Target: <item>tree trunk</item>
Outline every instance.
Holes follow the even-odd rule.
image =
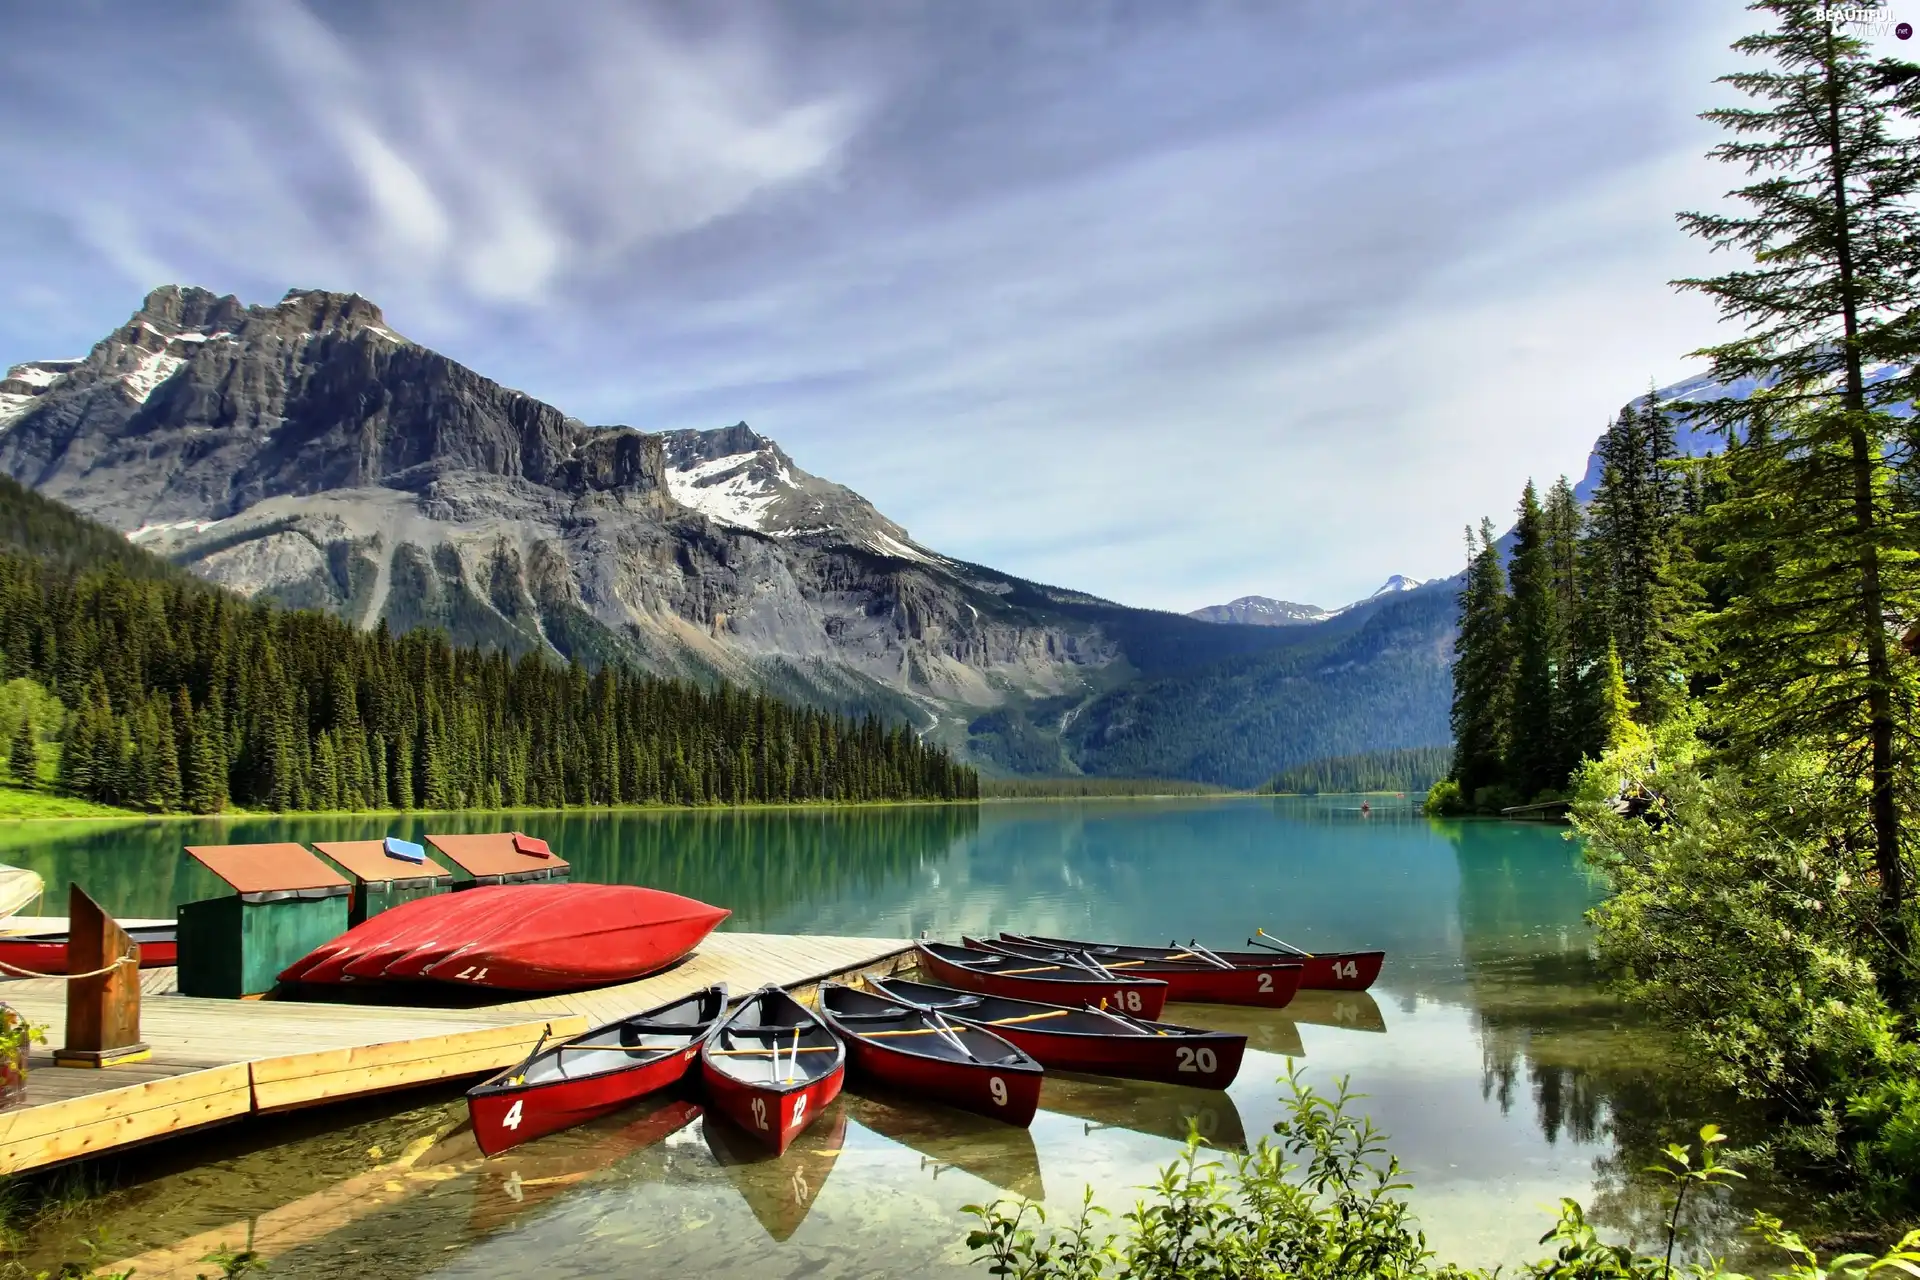
[[[1900,847],[1900,819],[1894,795],[1895,729],[1892,702],[1892,673],[1878,552],[1874,483],[1876,460],[1864,420],[1867,410],[1858,335],[1858,304],[1853,259],[1832,28],[1829,24],[1826,72],[1829,159],[1836,217],[1838,266],[1844,335],[1845,386],[1844,401],[1853,485],[1853,512],[1861,596],[1861,637],[1866,651],[1871,762],[1870,807],[1884,936],[1894,953],[1892,965],[1883,969],[1882,988],[1891,996],[1903,991],[1910,958],[1906,917],[1906,875]]]

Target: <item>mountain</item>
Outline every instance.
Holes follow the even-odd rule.
[[[1084,700],[1138,678],[1158,678],[1287,644],[1273,628],[1217,626],[1021,579],[929,551],[852,490],[808,474],[774,443],[745,426],[659,433],[586,424],[403,337],[372,302],[356,296],[293,289],[275,306],[249,306],[198,288],[162,287],[82,359],[17,364],[1,384],[0,471],[207,579],[246,595],[332,612],[364,628],[438,626],[460,641],[701,678],[723,677],[829,707],[880,709],[964,750],[981,712],[1043,700]]]
[[[1334,616],[1334,612],[1315,606],[1253,595],[1238,598],[1226,604],[1206,606],[1185,615],[1206,622],[1261,626],[1294,626],[1319,622]]]
[[[1184,615],[1206,622],[1275,627],[1304,625],[1324,622],[1360,605],[1394,593],[1412,590],[1426,584],[1420,580],[1393,573],[1384,584],[1362,600],[1331,610],[1315,606],[1255,595],[1243,596],[1223,605],[1206,606]]]

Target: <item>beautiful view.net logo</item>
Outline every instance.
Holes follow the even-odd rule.
[[[1823,11],[1830,23],[1837,27],[1853,28],[1858,34],[1892,35],[1901,40],[1908,40],[1913,34],[1913,25],[1904,21],[1896,21],[1879,9],[1859,6],[1826,6]]]

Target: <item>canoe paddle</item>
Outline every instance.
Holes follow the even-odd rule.
[[[1232,970],[1236,967],[1207,948],[1190,939],[1188,946],[1190,950],[1210,963],[1227,970]]]
[[[1256,928],[1257,937],[1248,939],[1248,944],[1263,946],[1273,950],[1280,950],[1307,958],[1313,958],[1313,953],[1301,949],[1267,934],[1263,928]]]

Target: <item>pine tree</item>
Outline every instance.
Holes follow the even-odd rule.
[[[1908,714],[1913,676],[1888,637],[1890,621],[1913,618],[1919,605],[1912,567],[1913,515],[1894,501],[1889,453],[1906,445],[1905,433],[1887,408],[1920,392],[1920,279],[1915,246],[1920,244],[1920,141],[1911,125],[1920,110],[1920,81],[1909,64],[1870,57],[1866,44],[1838,30],[1839,16],[1804,0],[1767,0],[1776,25],[1733,46],[1772,65],[1722,78],[1754,103],[1705,114],[1731,135],[1711,153],[1754,177],[1732,194],[1747,207],[1734,213],[1682,213],[1682,224],[1715,247],[1752,255],[1751,267],[1676,283],[1709,296],[1745,336],[1705,351],[1719,382],[1753,379],[1761,386],[1749,399],[1704,402],[1696,415],[1728,435],[1746,432],[1737,496],[1723,504],[1722,548],[1734,562],[1766,559],[1770,572],[1741,575],[1742,591],[1710,621],[1727,672],[1713,699],[1719,724],[1738,752],[1788,743],[1824,748],[1832,770],[1859,779],[1868,801],[1882,933],[1893,961],[1882,969],[1891,993],[1905,985],[1909,880],[1903,855],[1898,720]],[[1883,363],[1906,373],[1869,387],[1866,370]]]
[[[17,781],[30,788],[37,787],[39,778],[38,767],[38,751],[35,730],[31,715],[24,715],[21,720],[9,747],[8,764],[11,774]]]
[[[1597,701],[1599,709],[1597,746],[1601,753],[1630,747],[1647,739],[1646,731],[1634,719],[1635,707],[1626,683],[1617,647],[1609,642],[1604,663],[1596,683],[1599,693]]]
[[[1560,753],[1558,738],[1559,715],[1555,660],[1558,645],[1552,565],[1543,514],[1534,485],[1529,480],[1519,506],[1509,570],[1510,595],[1509,612],[1513,664],[1508,711],[1506,778],[1522,798],[1530,799],[1541,791],[1562,786],[1566,779],[1557,769]]]
[[[1469,561],[1466,583],[1460,597],[1461,617],[1453,667],[1452,728],[1455,746],[1453,777],[1470,803],[1481,789],[1502,783],[1505,773],[1505,738],[1511,691],[1507,598],[1491,520],[1484,521],[1477,537],[1471,529],[1467,534]],[[830,779],[834,769],[829,755],[826,772]]]

